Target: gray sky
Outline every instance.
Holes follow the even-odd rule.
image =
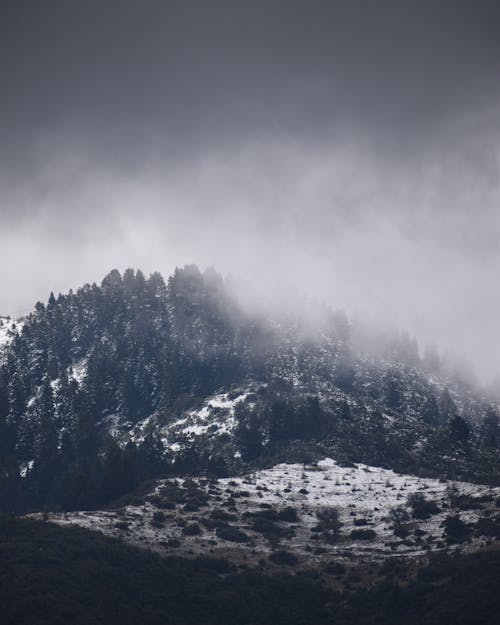
[[[27,312],[36,300],[100,278],[112,268],[134,266],[167,274],[177,265],[195,262],[261,285],[265,293],[280,293],[288,285],[370,318],[387,320],[470,358],[484,379],[500,370],[499,290],[497,284],[500,265],[500,3],[484,0],[323,0],[162,0],[2,0],[0,7],[0,315]]]

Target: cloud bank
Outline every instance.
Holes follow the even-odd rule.
[[[72,0],[20,4],[6,0],[0,9],[0,78],[6,87],[0,117],[0,314],[18,315],[29,311],[37,299],[102,278],[111,268],[132,266],[168,274],[175,266],[195,262],[243,280],[255,298],[271,297],[290,307],[290,294],[313,296],[373,321],[387,321],[472,360],[483,380],[498,372],[500,295],[496,285],[500,262],[500,133],[500,9],[490,0],[347,2],[298,1],[128,2],[100,2]]]

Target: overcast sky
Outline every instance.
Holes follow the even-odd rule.
[[[500,286],[500,3],[496,0],[226,0],[2,0],[0,7],[0,314],[21,314],[31,309],[35,301],[103,277],[112,268],[138,267],[167,274],[177,265],[195,262],[261,285],[270,293],[289,285],[369,318],[390,320],[416,334],[422,343],[430,339],[471,359],[484,379],[500,371]]]

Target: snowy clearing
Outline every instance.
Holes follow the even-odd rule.
[[[314,465],[282,464],[241,477],[215,480],[199,479],[159,480],[154,491],[142,501],[118,510],[51,514],[49,520],[61,524],[75,524],[121,538],[133,544],[165,552],[225,554],[236,552],[256,561],[278,548],[293,551],[302,562],[315,563],[332,559],[349,560],[355,558],[378,560],[397,555],[420,556],[436,550],[473,550],[492,542],[491,535],[482,535],[478,522],[485,519],[491,524],[500,524],[500,489],[462,482],[450,482],[399,474],[389,470],[360,464],[344,467],[329,458]],[[467,529],[466,537],[452,542],[444,529],[445,519],[451,516],[458,518]],[[411,501],[423,501],[430,510],[427,514],[412,508]]]

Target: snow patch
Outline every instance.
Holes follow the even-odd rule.
[[[500,489],[462,482],[449,482],[396,473],[391,470],[360,464],[342,466],[330,458],[326,458],[314,465],[281,464],[240,477],[211,480],[201,478],[160,480],[146,502],[112,512],[79,512],[50,516],[51,521],[64,524],[77,524],[115,536],[119,536],[133,544],[162,552],[203,553],[221,551],[226,557],[231,550],[257,561],[275,548],[253,521],[264,510],[279,512],[295,511],[295,518],[272,521],[281,527],[280,548],[292,551],[302,560],[316,565],[334,559],[347,560],[378,560],[395,556],[416,557],[438,550],[473,550],[485,545],[489,539],[472,531],[464,543],[447,544],[443,521],[451,514],[472,526],[481,518],[496,518]],[[213,513],[226,509],[231,513],[230,526],[246,535],[245,543],[236,545],[221,537],[208,521]],[[409,498],[417,493],[427,501],[436,504],[436,509],[425,518],[415,517]],[[322,512],[335,510],[340,524],[333,537],[319,525]],[[406,514],[405,527],[407,535],[395,533],[394,517],[390,513],[396,509]],[[452,494],[467,497],[478,504],[464,510],[455,504]],[[194,489],[202,492],[206,502],[184,507]],[[196,535],[187,535],[181,530],[187,521],[199,525]],[[162,522],[155,525],[153,516],[157,500],[162,510]],[[184,494],[182,499],[168,500],[168,493],[173,490]],[[169,506],[160,505],[164,495]]]
[[[29,461],[21,463],[19,471],[19,474],[21,478],[25,478],[32,469],[34,465],[34,460],[29,460]]]
[[[73,379],[80,385],[81,385],[86,377],[87,373],[87,360],[84,358],[79,361],[70,367],[68,371],[69,377]]]
[[[183,415],[164,425],[160,423],[160,418],[157,414],[149,416],[137,423],[127,432],[123,423],[120,429],[117,422],[111,434],[125,445],[128,440],[141,444],[145,439],[148,432],[153,431],[159,436],[166,450],[176,453],[182,450],[187,441],[192,442],[194,438],[209,435],[215,439],[225,434],[231,435],[237,424],[234,416],[236,406],[245,400],[251,394],[248,389],[237,394],[233,393],[219,393],[206,400],[200,409],[186,411]]]
[[[15,320],[9,317],[0,317],[0,350],[4,349],[11,343],[15,336],[21,333],[24,322],[23,320]]]

